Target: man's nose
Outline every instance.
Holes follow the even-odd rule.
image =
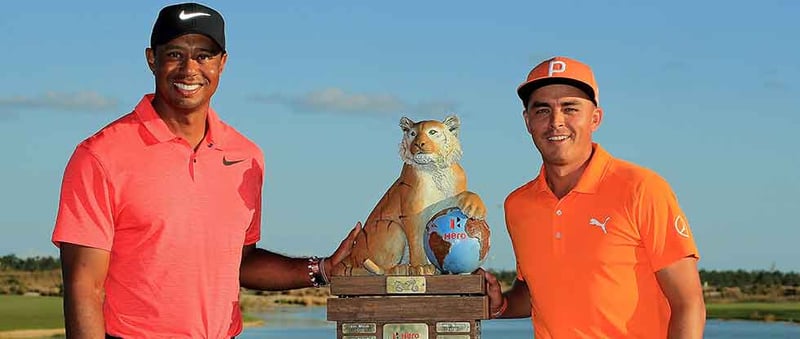
[[[192,58],[187,58],[181,63],[180,67],[181,71],[187,74],[192,75],[197,73],[200,66],[199,62],[196,60]]]
[[[555,110],[550,116],[550,122],[551,128],[556,129],[560,127],[564,126],[565,116],[561,111]]]

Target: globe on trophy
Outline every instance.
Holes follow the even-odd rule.
[[[427,224],[423,243],[427,257],[442,274],[456,274],[471,273],[478,269],[485,260],[490,247],[490,229],[484,220],[469,218],[457,207],[445,209],[434,215]]]

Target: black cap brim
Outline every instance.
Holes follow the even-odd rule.
[[[527,106],[531,93],[537,89],[544,86],[556,84],[560,84],[569,85],[577,88],[586,93],[592,102],[597,106],[596,96],[592,87],[588,84],[571,78],[550,77],[533,81],[521,86],[518,90],[518,95],[522,101],[524,106]]]

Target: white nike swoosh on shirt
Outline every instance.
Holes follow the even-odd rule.
[[[209,14],[200,12],[192,13],[186,13],[183,11],[182,10],[179,14],[179,19],[183,20],[187,20],[195,17],[202,16],[212,16]]]

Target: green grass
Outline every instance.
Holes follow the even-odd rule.
[[[257,317],[253,315],[246,313],[245,312],[242,316],[243,322],[263,322],[262,318]]]
[[[0,331],[35,329],[54,329],[63,328],[64,324],[62,304],[62,298],[58,297],[44,297],[9,295],[0,295]],[[261,318],[244,313],[242,319],[246,322],[260,322]]]
[[[9,295],[0,295],[0,331],[27,329],[55,329],[64,327],[62,300],[60,297],[44,297]]]
[[[738,303],[730,303],[706,304],[708,318],[719,319],[765,320],[766,321],[784,321],[800,323],[800,302],[756,303],[747,303],[742,302]]]

